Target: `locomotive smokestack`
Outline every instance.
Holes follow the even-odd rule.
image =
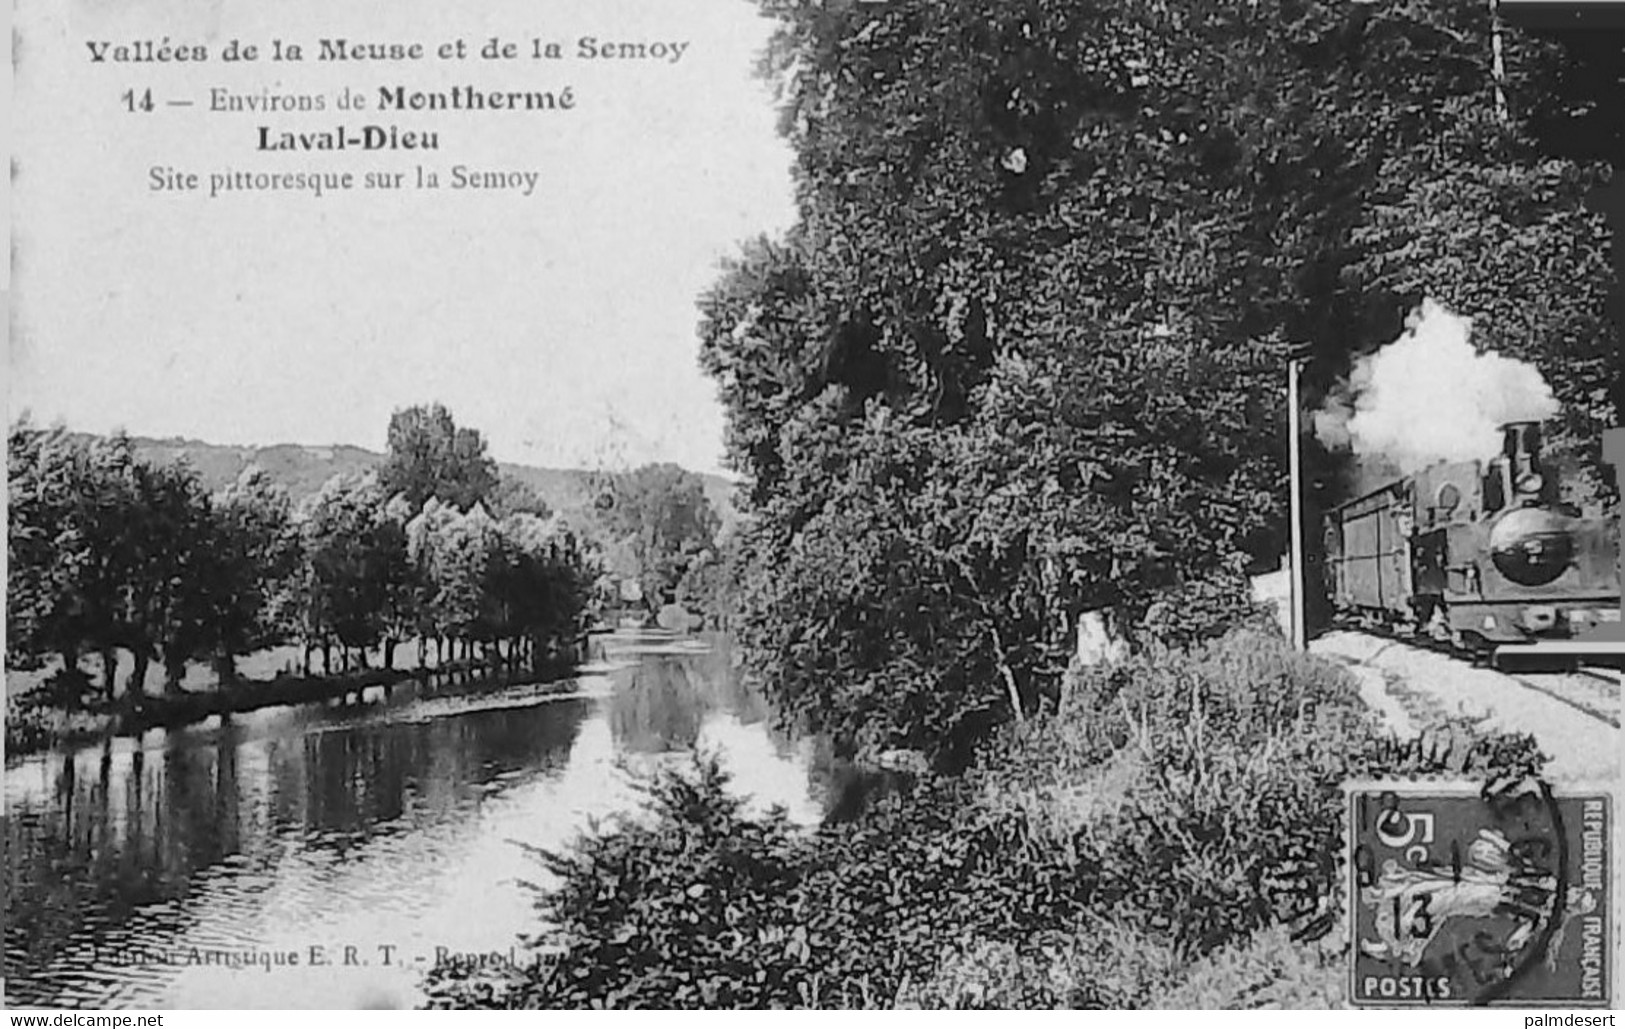
[[[1556,484],[1545,475],[1542,460],[1542,436],[1540,423],[1536,421],[1513,421],[1503,425],[1503,452],[1498,463],[1504,466],[1507,486],[1511,487],[1509,495],[1516,495],[1520,503],[1550,502],[1556,499]]]
[[[1506,423],[1503,427],[1504,448],[1503,455],[1516,463],[1520,458],[1526,459],[1535,465],[1539,463],[1542,446],[1542,439],[1540,423],[1536,421],[1517,421]]]

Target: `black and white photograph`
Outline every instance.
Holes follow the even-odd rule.
[[[191,1013],[403,1010],[1352,1010],[1409,1023],[1481,1006],[1526,1029],[1613,1025],[1621,968],[1622,559],[1625,3],[1528,0],[12,0],[9,119],[3,963],[0,998],[14,1025],[204,1026]]]

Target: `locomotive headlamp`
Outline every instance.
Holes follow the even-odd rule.
[[[1519,493],[1534,494],[1539,493],[1545,484],[1543,478],[1540,474],[1533,472],[1528,472],[1518,478],[1515,484],[1515,488]]]

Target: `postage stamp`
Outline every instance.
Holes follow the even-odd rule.
[[[1612,946],[1610,879],[1611,801],[1605,793],[1555,793],[1546,783],[1532,779],[1488,784],[1381,782],[1349,788],[1349,864],[1352,931],[1350,999],[1356,1007],[1494,1006],[1607,1006],[1612,994],[1610,959]]]

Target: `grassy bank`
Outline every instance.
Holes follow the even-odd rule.
[[[1449,748],[1405,748],[1382,732],[1341,668],[1292,652],[1276,637],[1244,632],[1192,652],[1168,652],[1071,678],[1062,708],[996,739],[964,777],[921,780],[909,794],[882,799],[858,821],[805,834],[780,817],[748,818],[713,764],[652,783],[650,817],[610,825],[562,854],[542,855],[558,886],[540,899],[538,947],[552,958],[502,980],[445,970],[430,977],[436,1006],[1148,1007],[1335,1006],[1342,1003],[1342,782],[1367,776],[1468,774],[1536,767],[1541,759],[1528,738],[1486,737],[1458,725]]]
[[[410,669],[368,669],[330,676],[301,676],[284,671],[266,679],[242,678],[228,686],[215,681],[206,688],[164,694],[122,695],[111,700],[90,688],[83,677],[59,672],[25,692],[8,692],[6,700],[5,751],[8,759],[63,745],[83,744],[119,734],[138,733],[154,727],[176,728],[199,723],[213,716],[247,713],[271,707],[339,701],[359,701],[364,691],[415,683],[443,696],[494,689],[521,683],[557,681],[573,673],[574,657],[544,661],[541,669],[495,670],[486,662],[449,662],[441,666]]]

